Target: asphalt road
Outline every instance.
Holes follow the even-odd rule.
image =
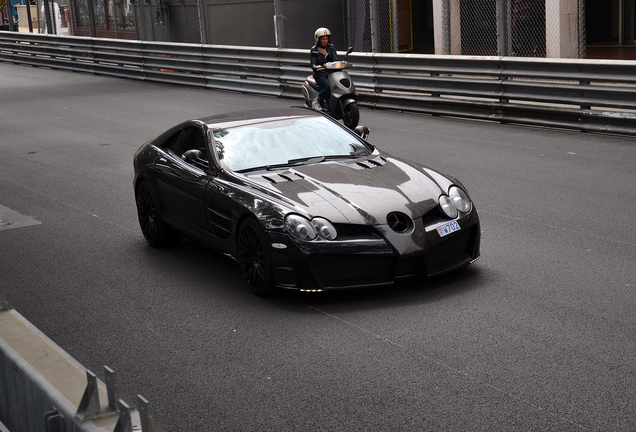
[[[409,282],[391,289],[321,294],[284,293],[269,300],[250,295],[232,261],[186,241],[178,249],[157,250],[147,246],[138,228],[132,190],[134,151],[144,142],[183,119],[228,111],[290,106],[294,101],[140,82],[0,63],[0,205],[42,223],[0,231],[0,293],[24,316],[103,380],[103,365],[115,369],[121,389],[131,399],[138,393],[150,400],[153,415],[167,431],[355,431],[359,430],[556,431],[634,431],[636,422],[636,138],[597,135],[362,109],[360,122],[371,127],[370,141],[383,149],[457,176],[465,183],[480,212],[483,233],[481,259],[469,268],[439,278]]]

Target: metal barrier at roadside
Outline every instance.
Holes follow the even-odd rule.
[[[636,135],[636,62],[632,61],[422,55],[354,53],[348,57],[353,65],[350,73],[359,92],[359,105],[373,108],[401,110],[432,114],[596,132]],[[18,33],[0,31],[0,61],[157,82],[186,85],[289,98],[301,98],[300,86],[310,72],[308,54],[306,50],[133,41]]]
[[[137,409],[122,395],[116,383],[114,370],[104,366],[105,384],[99,381],[95,374],[85,368],[49,339],[11,307],[0,293],[0,424],[12,432],[33,432],[37,431],[52,432],[162,432],[163,430],[151,416],[149,402],[140,395],[136,396]]]

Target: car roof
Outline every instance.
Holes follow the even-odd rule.
[[[197,119],[212,128],[222,124],[225,126],[232,122],[232,126],[238,126],[251,123],[255,120],[280,119],[287,117],[296,117],[319,116],[322,114],[308,108],[301,106],[294,106],[286,108],[250,110],[226,113],[204,117]]]

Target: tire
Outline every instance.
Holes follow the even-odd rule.
[[[275,292],[273,273],[270,256],[266,248],[265,236],[259,223],[253,219],[246,219],[240,227],[237,237],[237,256],[240,266],[241,274],[247,283],[252,293],[259,296],[270,296]]]
[[[135,192],[135,198],[139,223],[143,236],[150,246],[157,247],[175,246],[183,240],[183,235],[171,227],[161,220],[159,201],[156,194],[148,181],[144,180],[138,186]]]
[[[359,110],[356,102],[350,102],[343,110],[343,121],[344,125],[353,130],[358,125],[359,119]]]

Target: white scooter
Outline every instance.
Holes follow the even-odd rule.
[[[355,87],[346,69],[351,65],[347,61],[348,55],[353,51],[352,47],[347,50],[344,61],[329,62],[324,64],[324,67],[327,71],[331,93],[329,106],[331,110],[326,113],[337,119],[342,119],[345,126],[351,129],[355,129],[359,121],[359,110],[357,104],[357,95]],[[312,108],[312,103],[318,95],[320,88],[315,81],[313,75],[309,75],[302,86],[302,90],[306,106]]]

